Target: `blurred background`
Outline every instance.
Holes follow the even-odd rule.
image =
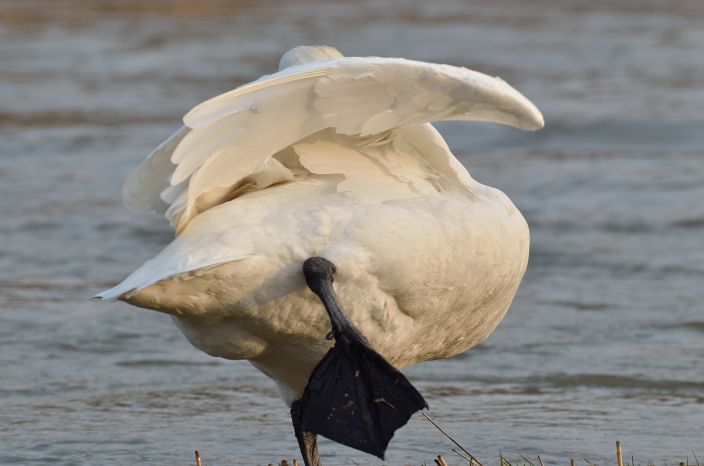
[[[190,346],[167,316],[115,303],[88,302],[91,295],[114,284],[168,243],[173,236],[164,219],[127,212],[120,202],[120,185],[146,154],[178,126],[180,117],[196,103],[275,70],[282,52],[298,44],[329,44],[352,56],[395,56],[465,66],[506,79],[545,112],[546,129],[532,134],[484,124],[439,124],[451,147],[477,180],[504,190],[525,214],[532,230],[532,254],[527,277],[505,321],[486,343],[459,357],[416,366],[406,373],[426,396],[436,419],[485,464],[497,464],[500,450],[511,462],[540,454],[546,464],[614,462],[614,442],[621,439],[626,457],[640,464],[671,464],[704,456],[704,4],[699,0],[560,1],[556,0],[312,1],[4,1],[0,8],[0,464],[73,465],[192,464],[193,450],[199,447],[209,465],[262,464],[299,454],[287,412],[272,383],[247,363],[210,358]],[[450,444],[422,417],[416,417],[391,441],[386,464],[420,464],[440,453],[451,458]],[[383,464],[371,457],[323,440],[320,451],[329,464]]]

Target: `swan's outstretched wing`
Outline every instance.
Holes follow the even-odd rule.
[[[122,196],[126,206],[132,209],[149,211],[164,214],[171,203],[166,195],[164,200],[160,194],[172,186],[170,182],[175,166],[171,161],[171,156],[178,145],[191,129],[183,125],[155,149],[147,157],[131,175],[124,184],[122,190]]]
[[[265,170],[280,170],[285,167],[272,167],[271,156],[307,136],[327,128],[341,134],[364,137],[403,127],[426,127],[422,123],[441,120],[466,120],[496,122],[527,130],[535,130],[543,126],[542,114],[526,98],[503,81],[465,68],[392,58],[341,58],[294,65],[204,102],[185,114],[184,123],[191,131],[183,130],[170,158],[171,168],[168,187],[161,191],[157,201],[153,200],[156,187],[145,187],[142,191],[131,181],[125,191],[126,204],[147,207],[168,204],[167,216],[178,232],[206,206],[212,206],[228,198],[230,190],[244,179]],[[437,150],[429,155],[429,164],[461,183],[466,173],[448,151],[443,155]],[[414,130],[406,136],[422,146],[425,136],[432,141],[437,137],[427,126],[423,131]],[[148,162],[130,180],[152,179],[152,166]],[[159,179],[165,174],[162,153],[153,158]]]

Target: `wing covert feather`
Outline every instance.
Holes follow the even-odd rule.
[[[542,115],[526,98],[503,81],[465,68],[393,58],[370,58],[345,57],[295,65],[206,101],[189,111],[184,118],[185,127],[159,147],[125,185],[126,200],[130,206],[154,208],[163,212],[172,200],[166,215],[179,232],[199,212],[199,198],[206,196],[210,206],[228,198],[228,189],[261,169],[274,154],[317,132],[331,127],[336,133],[364,138],[396,129],[404,133],[404,138],[440,172],[462,184],[467,184],[470,176],[452,155],[439,134],[427,122],[441,120],[462,120],[489,121],[529,130],[542,128]],[[139,183],[154,179],[158,180],[151,188],[139,190]],[[154,169],[146,163],[151,158]]]

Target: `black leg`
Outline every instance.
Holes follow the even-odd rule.
[[[343,444],[377,456],[383,459],[386,448],[395,431],[404,425],[413,413],[427,407],[425,400],[406,378],[371,347],[366,339],[351,322],[338,302],[332,286],[335,267],[330,261],[319,257],[314,257],[305,261],[303,269],[308,287],[320,298],[330,318],[335,345],[314,368],[298,406],[302,432],[313,432]]]
[[[300,400],[293,402],[291,409],[291,414],[294,430],[301,452],[305,466],[320,466],[320,461],[317,446],[317,434],[310,432],[303,431],[301,426],[302,422],[300,407]]]

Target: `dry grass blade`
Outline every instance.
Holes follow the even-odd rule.
[[[623,466],[623,462],[621,445],[620,441],[617,441],[616,443],[617,457],[618,466]]]
[[[436,460],[438,465],[441,466],[449,466],[442,455],[438,455],[437,460]]]
[[[501,450],[500,453],[500,462],[501,466],[514,466],[504,457],[503,456]]]
[[[540,456],[538,455],[537,454],[537,458],[539,462],[540,466],[544,466],[544,464]]]
[[[452,451],[463,459],[471,466],[475,466],[475,463],[473,459],[467,456],[462,452],[456,449],[457,448],[452,448]]]
[[[572,466],[576,466],[575,461],[573,458],[570,458],[570,465]]]
[[[195,456],[196,466],[202,466],[200,452],[199,454],[199,450],[195,450]]]
[[[697,466],[700,466],[700,464],[697,457],[695,452],[694,449],[692,450],[693,456],[694,458]]]
[[[471,460],[479,466],[483,466],[481,462],[479,461],[468,451],[453,438],[438,425],[436,421],[425,412],[420,413],[432,424],[445,436],[466,454],[471,458]]]

